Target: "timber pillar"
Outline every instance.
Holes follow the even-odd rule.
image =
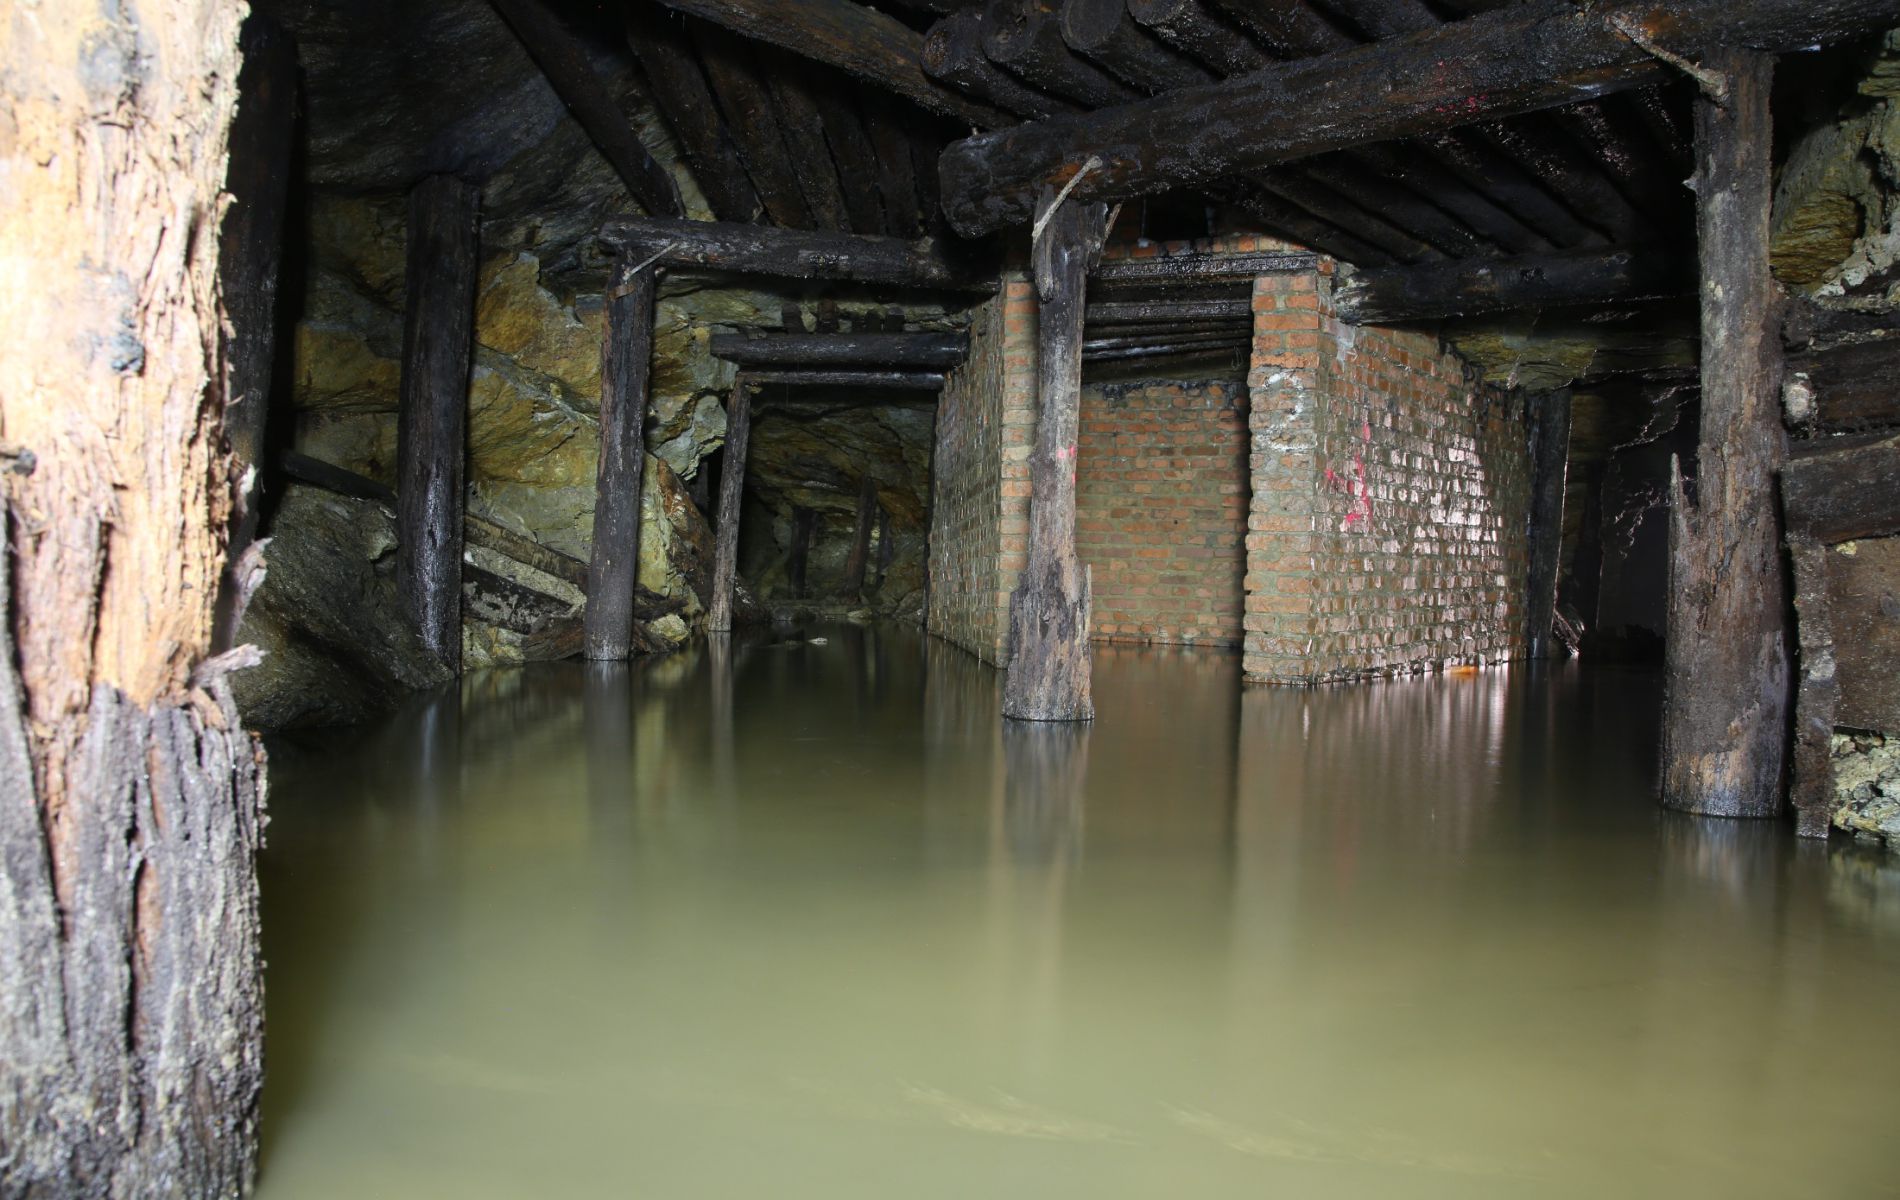
[[[600,435],[596,501],[584,623],[586,657],[595,660],[627,659],[631,648],[639,557],[645,421],[648,405],[656,269],[650,265],[637,268],[623,256],[614,271],[608,297],[602,349]]]
[[[1678,464],[1673,474],[1661,792],[1666,807],[1710,815],[1768,817],[1781,812],[1790,702],[1789,601],[1775,492],[1776,476],[1787,454],[1779,407],[1780,351],[1771,318],[1779,304],[1769,268],[1772,132],[1769,106],[1773,59],[1754,52],[1724,51],[1703,59],[1727,87],[1724,103],[1699,95],[1696,104],[1698,227],[1701,282],[1702,405],[1696,478],[1686,487]]]
[[[467,396],[470,372],[478,252],[479,191],[461,180],[445,175],[428,178],[414,188],[409,199],[406,309],[398,439],[398,587],[425,644],[447,664],[459,671],[461,657],[460,581]]]
[[[1038,409],[1030,467],[1031,495],[1027,561],[1010,600],[1008,632],[1009,655],[1003,709],[1005,717],[1024,720],[1073,721],[1092,719],[1090,656],[1090,577],[1076,553],[1076,457],[1078,440],[1082,338],[1087,272],[1100,252],[1110,219],[1106,204],[1064,203],[1044,190],[1031,255],[1039,306]]]
[[[735,378],[728,406],[728,424],[717,514],[712,592],[707,628],[714,633],[731,631],[740,516],[749,434],[752,381],[742,372]]]
[[[1531,476],[1530,512],[1528,521],[1529,563],[1526,597],[1526,644],[1531,659],[1550,658],[1553,641],[1553,624],[1560,562],[1572,405],[1569,387],[1529,396],[1529,445]]]

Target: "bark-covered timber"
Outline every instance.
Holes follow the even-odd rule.
[[[1781,488],[1790,533],[1828,544],[1900,532],[1900,437],[1889,437],[1878,442],[1793,456],[1781,474]]]
[[[864,127],[874,151],[875,175],[885,217],[885,234],[907,240],[919,238],[924,230],[924,212],[916,179],[909,136],[897,114],[875,104],[864,111]]]
[[[1040,0],[986,0],[983,16],[983,48],[988,58],[1033,86],[1089,107],[1112,105],[1131,100],[1142,94],[1071,51],[1063,39],[1056,15],[1041,8]]]
[[[1353,46],[1353,39],[1336,28],[1305,0],[1212,0],[1226,16],[1246,30],[1278,58],[1295,58],[1331,53]]]
[[[669,13],[656,5],[628,4],[625,10],[625,34],[646,78],[649,96],[677,137],[689,167],[716,219],[750,223],[762,210],[762,204],[724,124],[685,31]]]
[[[1118,259],[1097,263],[1090,272],[1090,281],[1097,284],[1140,283],[1168,283],[1246,279],[1266,274],[1297,273],[1314,269],[1319,261],[1315,255],[1301,251],[1249,251],[1234,253],[1213,253]]]
[[[1211,180],[1352,146],[1435,132],[1656,83],[1670,69],[1592,8],[1580,9],[1566,0],[1536,0],[1405,37],[1275,66],[1235,79],[1072,117],[1054,118],[957,141],[947,148],[941,162],[945,208],[953,227],[968,237],[1030,220],[1041,187],[1065,185],[1092,156],[1100,160],[1071,193],[1078,200],[1121,199]],[[1682,0],[1628,11],[1629,24],[1648,40],[1691,58],[1730,44],[1774,52],[1833,42],[1900,23],[1900,0]]]
[[[405,324],[398,435],[398,585],[425,644],[458,672],[461,657],[460,582],[467,398],[472,356],[473,315],[479,252],[479,193],[472,185],[445,174],[418,183],[409,197]]]
[[[1661,784],[1662,801],[1669,808],[1711,815],[1769,817],[1782,809],[1790,695],[1788,603],[1775,484],[1787,450],[1779,403],[1778,294],[1769,267],[1772,131],[1769,105],[1773,59],[1750,51],[1717,51],[1704,57],[1704,68],[1720,72],[1726,87],[1725,103],[1699,96],[1696,107],[1698,227],[1701,285],[1701,420],[1694,501],[1685,494],[1679,463],[1672,472]]]
[[[1390,264],[1396,261],[1394,257],[1362,238],[1312,214],[1303,208],[1241,180],[1215,181],[1203,189],[1209,196],[1237,206],[1265,223],[1267,227],[1290,235],[1301,244],[1330,255],[1341,261],[1365,266]]]
[[[1006,114],[947,89],[925,75],[920,65],[922,36],[892,17],[853,0],[661,0],[667,7],[704,19],[745,36],[827,64],[912,100],[927,110],[987,129],[1007,122]]]
[[[262,830],[262,749],[241,727],[222,677],[245,657],[208,658],[239,468],[223,447],[224,373],[218,241],[245,8],[234,0],[180,0],[161,6],[46,5],[10,15],[0,29],[8,130],[0,146],[8,216],[0,224],[0,437],[13,451],[5,487],[7,562],[0,574],[0,1195],[34,1197],[239,1196],[255,1174],[263,1018],[255,861]]]
[[[727,430],[715,529],[715,550],[707,628],[713,633],[728,632],[732,629],[732,609],[744,482],[750,430],[752,381],[747,373],[740,373],[734,380],[728,404]]]
[[[1364,324],[1391,324],[1524,309],[1686,295],[1695,285],[1688,265],[1658,246],[1645,249],[1581,250],[1497,259],[1458,260],[1357,271],[1335,289],[1335,307],[1342,319]]]
[[[1144,348],[1163,345],[1188,346],[1213,342],[1228,342],[1252,336],[1250,326],[1229,325],[1225,328],[1198,329],[1189,331],[1170,331],[1159,333],[1108,333],[1084,338],[1081,351],[1086,358],[1107,351]]]
[[[592,66],[587,48],[541,0],[491,0],[548,80],[554,90],[645,211],[654,216],[683,216],[684,208],[674,178],[647,151],[604,80]]]
[[[1202,299],[1090,302],[1085,309],[1085,321],[1092,325],[1121,325],[1159,323],[1186,323],[1210,321],[1249,321],[1251,317],[1251,300],[1245,296],[1229,299]]]
[[[1629,244],[1641,238],[1646,223],[1635,207],[1599,169],[1594,160],[1571,142],[1570,138],[1554,123],[1531,117],[1509,122],[1486,122],[1471,132],[1526,169],[1592,227],[1616,244]]]
[[[863,593],[873,527],[879,509],[877,481],[867,473],[862,477],[852,546],[845,564],[843,595],[848,599],[861,599]]]
[[[1031,491],[1027,560],[1009,604],[1008,655],[1003,716],[1023,720],[1068,721],[1092,719],[1090,636],[1090,575],[1077,556],[1075,540],[1077,455],[1083,321],[1087,274],[1106,237],[1110,211],[1103,204],[1056,203],[1053,189],[1041,200],[1048,222],[1030,251],[1039,304],[1037,422],[1029,463]]]
[[[713,24],[695,23],[691,32],[706,78],[726,119],[726,127],[766,210],[774,222],[787,227],[806,228],[812,223],[778,119],[778,106],[768,90],[750,43]]]
[[[1059,24],[1062,37],[1071,49],[1088,56],[1134,88],[1150,94],[1210,82],[1215,76],[1197,61],[1177,53],[1151,37],[1130,16],[1123,0],[1065,0],[1060,11]]]
[[[877,169],[875,152],[852,99],[840,89],[820,88],[816,97],[835,167],[840,177],[850,228],[858,234],[880,235],[884,227],[884,216],[880,199],[872,189],[857,186],[857,181],[871,178]]]
[[[229,561],[220,602],[217,648],[229,648],[250,582],[240,576],[239,558],[256,536],[263,500],[266,431],[277,324],[277,304],[295,129],[298,68],[295,43],[273,19],[254,12],[245,21],[241,37],[242,68],[238,82],[240,102],[231,130],[226,187],[232,197],[221,232],[219,273],[229,328],[225,350],[225,433],[238,465],[238,493],[227,556]]]
[[[853,226],[828,142],[824,117],[817,100],[818,87],[814,87],[805,65],[783,52],[774,50],[761,53],[758,57],[778,106],[782,132],[791,157],[793,172],[817,227],[842,231],[849,231]]]
[[[1170,340],[1106,348],[1085,347],[1083,354],[1085,360],[1091,363],[1134,360],[1154,360],[1207,355],[1242,349],[1251,343],[1251,335],[1242,331],[1226,337],[1183,342]]]
[[[1526,596],[1526,626],[1528,653],[1532,659],[1550,658],[1554,646],[1553,625],[1563,534],[1565,491],[1571,427],[1572,397],[1570,389],[1564,388],[1527,396],[1530,423],[1529,452],[1532,473],[1530,509],[1528,523],[1529,556]]]
[[[1386,145],[1373,145],[1346,152],[1352,161],[1382,177],[1390,187],[1402,185],[1426,197],[1488,241],[1510,253],[1526,253],[1551,250],[1553,244],[1512,211],[1499,204],[1429,154]]]
[[[1336,192],[1426,245],[1433,256],[1474,257],[1496,252],[1494,248],[1462,222],[1441,208],[1435,198],[1427,199],[1381,169],[1374,168],[1359,160],[1354,152],[1323,156],[1301,165],[1304,175]]]
[[[1038,118],[1077,111],[1074,105],[1018,81],[991,62],[983,50],[982,12],[978,7],[968,7],[951,14],[934,23],[925,37],[922,61],[923,69],[933,78],[969,94],[1008,113],[1027,118]]]
[[[1311,169],[1290,166],[1259,170],[1246,177],[1248,182],[1316,216],[1320,215],[1376,246],[1398,261],[1414,262],[1445,257],[1440,251],[1382,214],[1375,202],[1370,206],[1347,195],[1333,184],[1321,181]]]
[[[600,442],[584,624],[585,656],[592,660],[620,660],[629,657],[633,644],[634,605],[639,559],[641,502],[656,280],[656,269],[623,258],[615,267],[608,292],[601,351]]]
[[[740,334],[712,334],[710,353],[743,366],[839,366],[944,369],[958,365],[967,353],[967,338],[955,333],[851,333],[783,334],[750,337]]]
[[[1248,73],[1269,65],[1269,58],[1242,33],[1213,12],[1200,0],[1129,0],[1127,7],[1132,17],[1156,36],[1176,49],[1202,62],[1222,76]]]
[[[887,371],[811,368],[755,368],[745,373],[755,386],[854,388],[894,390],[934,391],[941,389],[946,376],[941,372],[920,370],[906,371]],[[829,398],[831,403],[849,403],[848,399]]]
[[[674,221],[650,218],[624,218],[605,222],[600,235],[603,242],[642,258],[658,253],[657,265],[686,269],[701,269],[785,279],[837,280],[941,291],[985,291],[994,286],[995,275],[949,260],[930,242],[821,231],[792,230],[723,222]]]

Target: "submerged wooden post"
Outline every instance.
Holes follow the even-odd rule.
[[[876,480],[867,473],[862,477],[856,517],[854,540],[846,561],[844,595],[854,598],[861,597],[864,587],[866,571],[869,560],[870,538],[876,513],[878,509]]]
[[[425,644],[453,668],[460,669],[460,580],[466,416],[479,240],[477,189],[450,175],[426,178],[413,189],[409,198],[406,308],[398,438],[398,586]]]
[[[1532,483],[1529,529],[1529,559],[1526,605],[1527,652],[1532,659],[1549,658],[1561,551],[1567,462],[1571,424],[1571,390],[1565,388],[1530,396]]]
[[[638,572],[645,419],[647,415],[656,269],[650,265],[638,268],[624,256],[616,265],[608,293],[602,346],[599,459],[597,468],[596,501],[584,623],[586,657],[597,660],[627,659],[632,645],[634,600]]]
[[[1105,204],[1062,203],[1045,188],[1040,205],[1032,261],[1039,302],[1038,419],[1030,461],[1031,497],[1027,561],[1009,604],[1009,654],[1003,708],[1005,717],[1028,720],[1090,720],[1093,715],[1090,685],[1090,579],[1075,550],[1075,474],[1086,275],[1105,238],[1110,215]]]
[[[1700,96],[1696,103],[1698,226],[1701,269],[1702,407],[1694,501],[1685,494],[1679,463],[1673,473],[1661,791],[1666,807],[1704,814],[1766,817],[1781,811],[1789,701],[1788,594],[1781,554],[1775,478],[1787,450],[1779,409],[1780,352],[1770,319],[1777,298],[1769,270],[1772,57],[1754,52],[1722,51],[1702,59],[1727,87],[1722,103]]]
[[[717,517],[711,604],[708,619],[708,629],[713,632],[727,632],[732,628],[732,597],[735,584],[737,547],[750,421],[750,395],[754,384],[743,373],[735,378],[728,406],[728,421]]]

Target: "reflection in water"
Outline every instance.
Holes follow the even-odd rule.
[[[1796,844],[1776,827],[1661,814],[1652,803],[1656,687],[1646,674],[1523,669],[1312,691],[1242,689],[1231,655],[1102,648],[1096,655],[1097,721],[1089,727],[1001,722],[995,672],[904,630],[816,627],[719,640],[658,662],[487,672],[374,726],[273,745],[273,826],[264,865],[270,1040],[263,1197],[366,1195],[1368,1196],[1853,1195],[1890,1187],[1887,1115],[1900,1048],[1833,1033],[1837,1015],[1889,1012],[1900,984],[1900,875],[1882,859]]]

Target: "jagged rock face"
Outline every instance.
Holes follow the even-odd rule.
[[[1837,731],[1833,738],[1836,808],[1833,822],[1836,827],[1893,850],[1900,850],[1900,740],[1874,733]]]

